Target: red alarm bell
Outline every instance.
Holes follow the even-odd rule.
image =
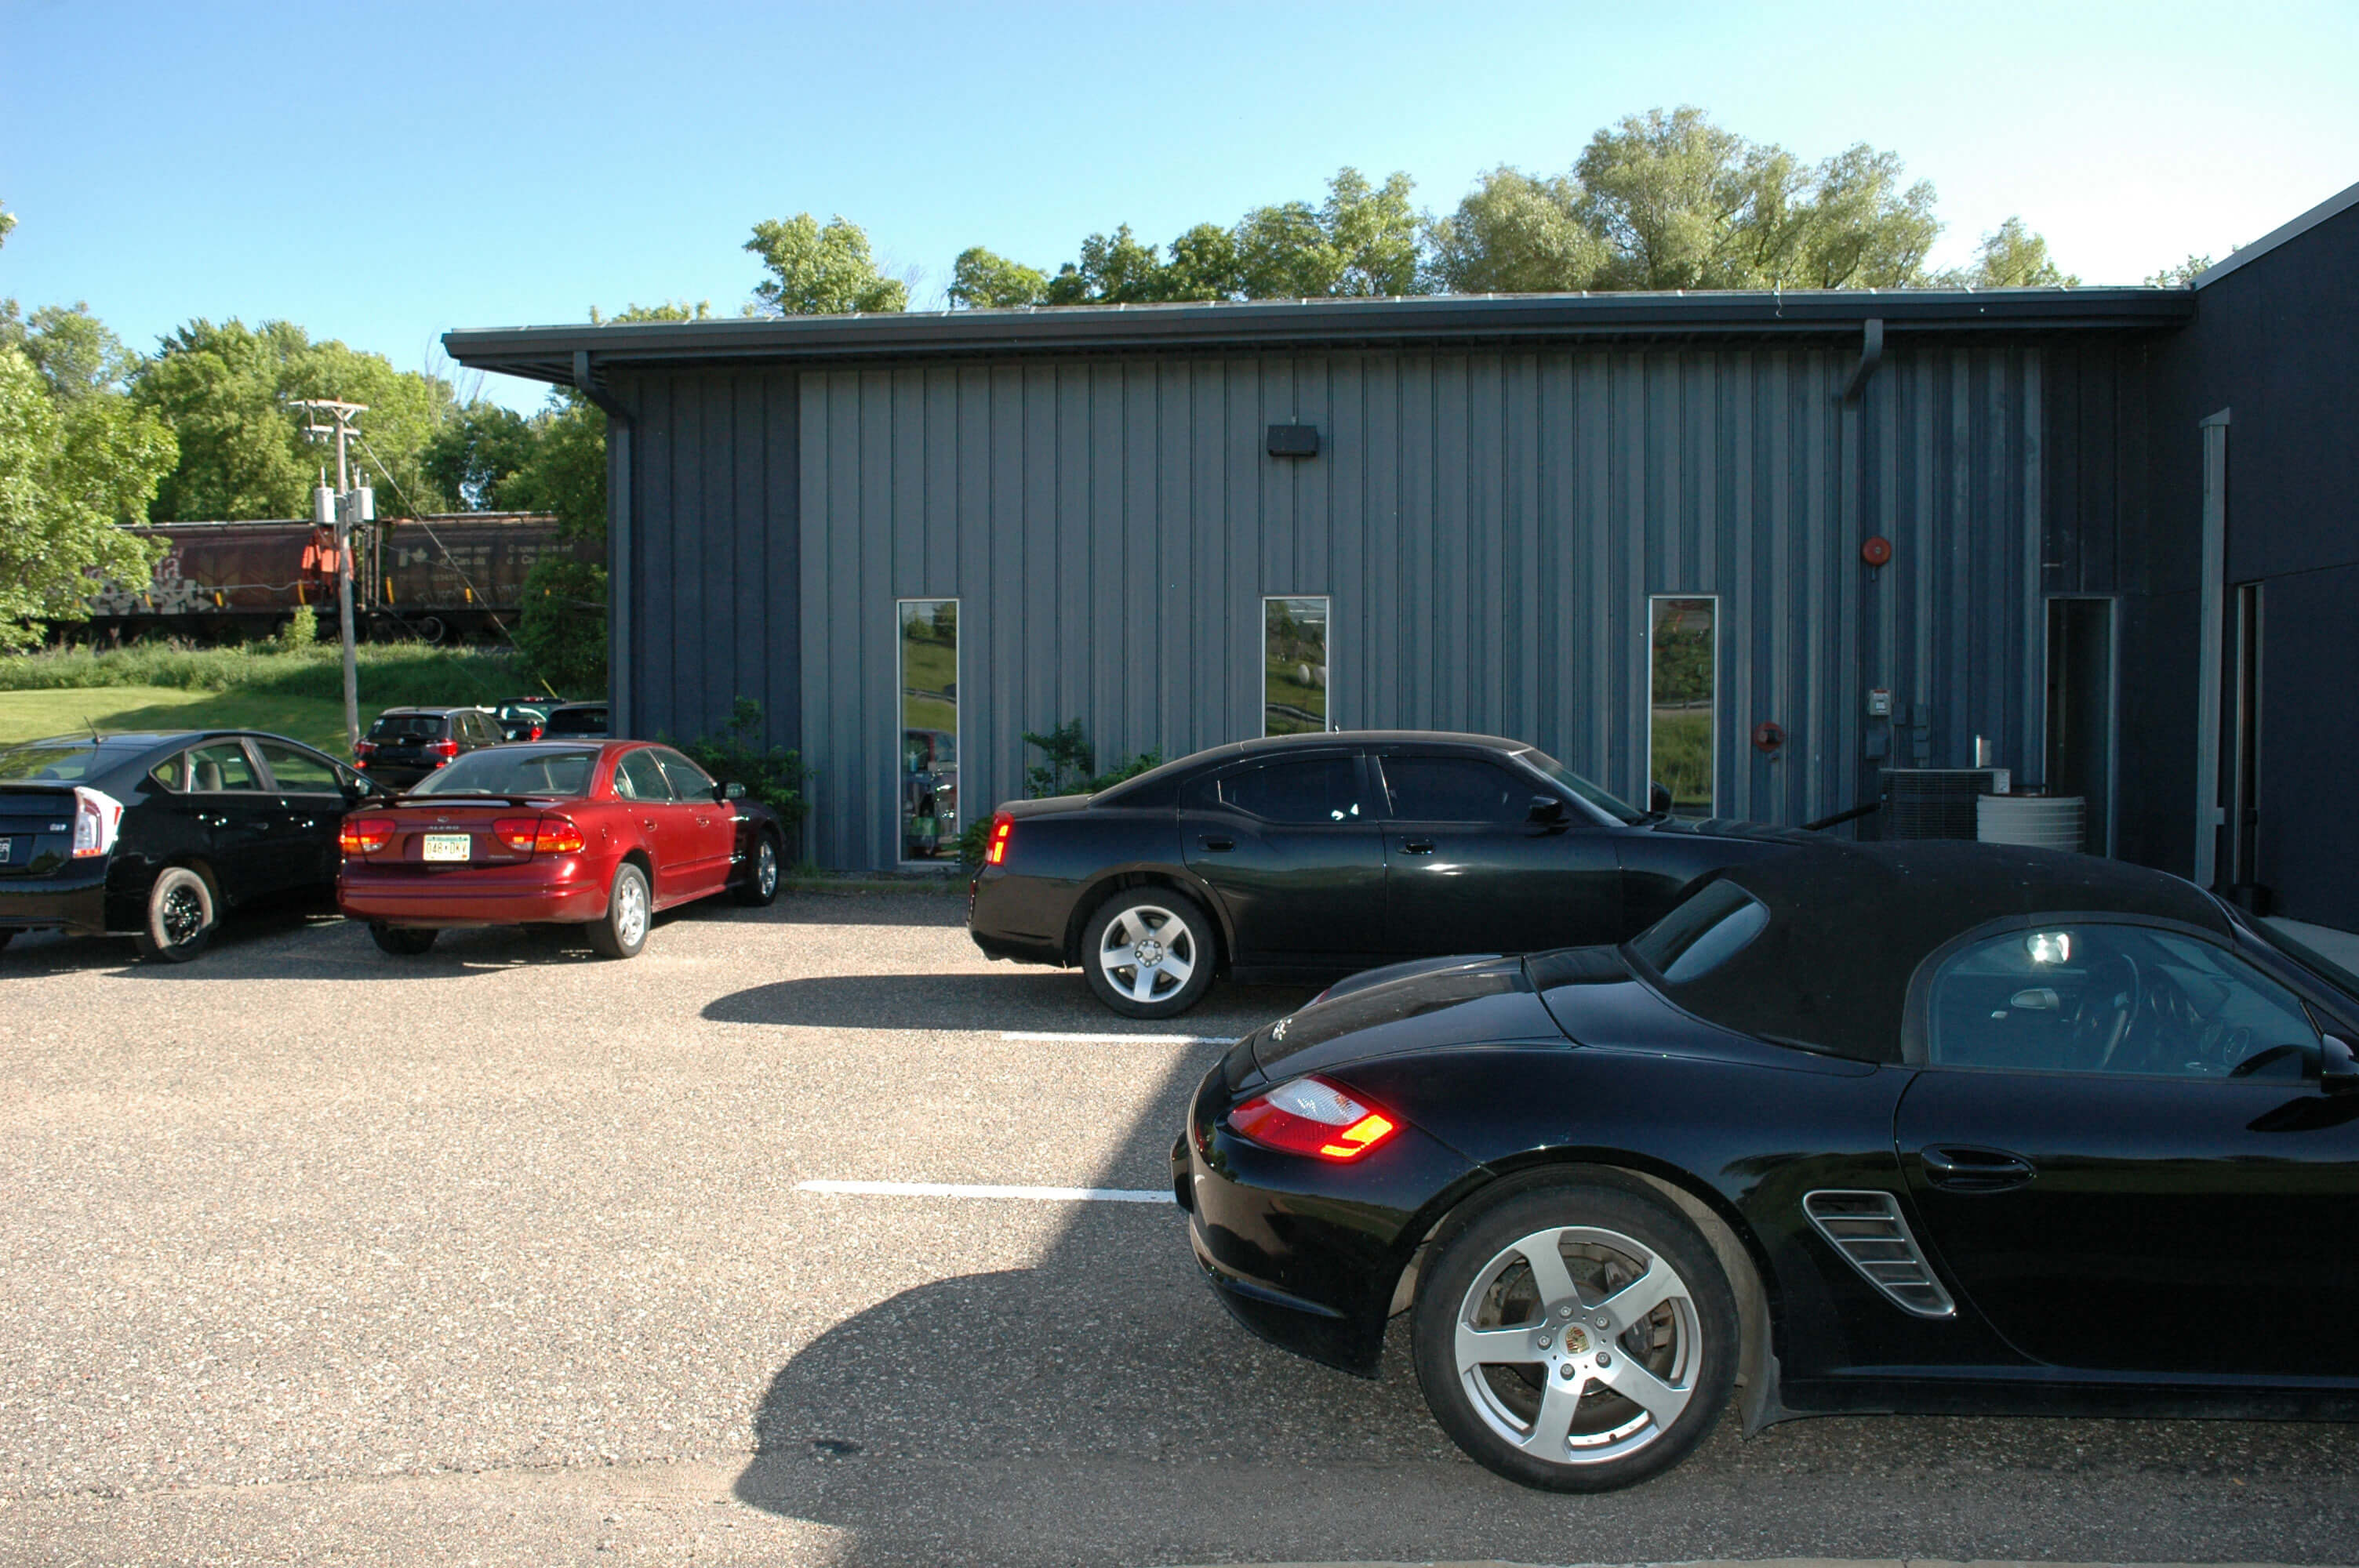
[[[1882,535],[1873,535],[1864,541],[1861,547],[1861,555],[1864,561],[1872,568],[1881,568],[1889,562],[1893,554],[1893,547],[1890,541]]]
[[[1784,745],[1786,737],[1782,727],[1775,721],[1765,720],[1756,725],[1752,732],[1752,741],[1756,748],[1766,753],[1773,753]]]

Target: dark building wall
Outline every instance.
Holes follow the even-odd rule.
[[[798,375],[786,370],[701,371],[617,376],[612,390],[632,415],[625,455],[610,440],[610,478],[627,470],[628,514],[616,504],[612,523],[629,602],[618,626],[614,684],[632,733],[687,740],[712,732],[730,719],[737,697],[761,704],[769,741],[791,747],[799,744],[802,692],[798,672],[801,618],[800,451]]]
[[[2194,321],[2153,348],[2147,503],[2136,535],[2124,543],[2125,774],[2136,786],[2125,793],[2123,855],[2185,874],[2195,863],[2198,747],[2222,749],[2223,790],[2233,773],[2234,648],[2224,657],[2222,734],[2204,739],[2195,732],[2201,620],[2202,419],[2228,410],[2224,592],[2244,582],[2262,584],[2263,622],[2256,880],[2274,892],[2279,914],[2359,929],[2359,814],[2349,810],[2350,780],[2359,772],[2359,207],[2349,207],[2197,288]]]
[[[1331,716],[1340,724],[1486,730],[1529,739],[1620,793],[1642,795],[1647,779],[1647,596],[1720,595],[1716,794],[1722,813],[1793,824],[1859,800],[1869,685],[1932,710],[1928,762],[1963,766],[1974,734],[1992,737],[2005,763],[2036,781],[2040,729],[2038,585],[2045,478],[2041,351],[2019,345],[1912,345],[1902,341],[1851,407],[1840,396],[1857,347],[1462,352],[1272,352],[810,371],[801,382],[801,743],[815,771],[812,853],[833,866],[891,865],[897,857],[897,599],[958,598],[962,810],[968,821],[1023,787],[1024,732],[1082,718],[1104,760],[1154,748],[1169,756],[1261,732],[1261,596],[1315,593],[1332,598]],[[1266,427],[1297,420],[1321,427],[1321,452],[1306,461],[1267,456]],[[667,625],[677,637],[721,637],[694,620],[704,600],[673,591]],[[651,690],[712,691],[654,663],[659,631],[644,633]],[[1870,573],[1857,551],[1869,531],[1895,540],[1894,564]],[[1774,758],[1746,742],[1764,719],[1790,737]]]

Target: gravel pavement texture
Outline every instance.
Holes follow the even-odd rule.
[[[660,922],[643,957],[617,965],[552,934],[453,933],[422,958],[385,957],[357,925],[291,914],[239,921],[194,965],[136,965],[126,943],[20,936],[0,963],[0,1563],[1100,1563],[1482,1559],[1551,1563],[1789,1557],[2303,1563],[2359,1561],[2359,1427],[2230,1422],[1868,1419],[1793,1422],[1745,1442],[1726,1423],[1683,1469],[1641,1490],[1584,1500],[1520,1491],[1460,1458],[1423,1410],[1397,1330],[1378,1381],[1354,1380],[1268,1349],[1234,1326],[1196,1278],[1176,1207],[799,1193],[810,1179],[1159,1188],[1184,1096],[1220,1048],[1141,1042],[1010,1043],[1001,1032],[1170,1033],[1099,1011],[1078,975],[985,963],[966,938],[957,896],[788,894],[768,911],[707,905]],[[1299,989],[1219,987],[1185,1029],[1233,1035],[1305,1000]]]

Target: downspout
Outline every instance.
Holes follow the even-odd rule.
[[[1853,369],[1843,392],[1843,402],[1853,406],[1858,402],[1867,382],[1880,363],[1884,340],[1884,321],[1878,318],[1870,318],[1864,323],[1861,357]],[[577,361],[586,357],[577,355]]]
[[[633,733],[633,694],[630,687],[632,612],[632,418],[629,412],[599,380],[587,350],[573,352],[573,386],[608,416],[608,467],[609,672],[610,734],[625,737]]]
[[[1888,653],[1881,572],[1871,566],[1862,569],[1857,613],[1858,685],[1844,728],[1860,726],[1854,799],[1864,804],[1821,817],[1810,826],[1821,829],[1871,816],[1881,804],[1881,767],[1891,765],[1891,722],[1867,715],[1865,693],[1870,687],[1890,687],[1884,667]],[[1869,509],[1870,463],[1868,415],[1863,401],[1865,388],[1880,363],[1884,342],[1884,320],[1872,317],[1864,321],[1860,355],[1842,390],[1843,426],[1851,461],[1844,476],[1843,534],[1848,548],[1858,549],[1872,530],[1863,526],[1862,514]]]

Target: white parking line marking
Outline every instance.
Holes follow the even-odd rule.
[[[1049,1043],[1122,1043],[1160,1044],[1204,1044],[1234,1045],[1241,1037],[1205,1036],[1190,1034],[1107,1033],[1067,1033],[1007,1031],[1000,1033],[1002,1041]]]
[[[797,1190],[836,1195],[1018,1199],[1039,1201],[1086,1201],[1172,1205],[1176,1201],[1171,1191],[950,1184],[810,1180],[797,1183]]]

